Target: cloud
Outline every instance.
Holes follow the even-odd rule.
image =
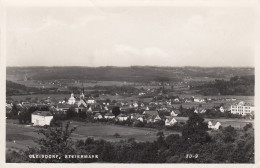
[[[102,66],[106,65],[121,66],[142,65],[155,65],[160,62],[165,63],[169,60],[171,55],[167,52],[160,48],[155,47],[137,48],[134,47],[129,45],[122,44],[119,44],[115,45],[109,49],[103,49],[95,50],[94,53],[96,60],[96,66]]]

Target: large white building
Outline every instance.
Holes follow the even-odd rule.
[[[31,117],[31,121],[33,124],[33,126],[39,126],[50,125],[51,121],[53,118],[53,116],[50,111],[36,111],[32,113]]]
[[[76,100],[73,93],[71,93],[71,96],[68,101],[68,104],[75,104],[76,102]]]
[[[249,114],[251,115],[254,110],[254,108],[251,104],[247,103],[246,103],[243,101],[240,102],[234,105],[231,105],[231,113],[233,114],[237,114],[245,116],[245,115]]]

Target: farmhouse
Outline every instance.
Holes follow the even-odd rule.
[[[53,118],[53,116],[51,112],[49,111],[34,111],[36,112],[32,113],[31,118],[31,122],[32,122],[34,126],[39,126],[50,125],[50,123]]]

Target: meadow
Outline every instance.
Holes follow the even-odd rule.
[[[82,139],[84,140],[89,137],[96,139],[103,139],[107,141],[116,142],[123,140],[127,140],[134,137],[137,142],[144,141],[142,142],[149,141],[153,141],[157,139],[156,135],[158,131],[157,129],[147,128],[143,128],[131,127],[116,125],[110,125],[102,123],[87,123],[83,122],[71,121],[71,127],[77,127],[76,131],[72,135],[72,140],[78,140]],[[35,140],[41,137],[37,132],[40,127],[36,127],[23,125],[19,124],[17,120],[7,120],[6,125],[6,147],[7,151],[14,150],[18,151],[21,149],[27,149],[29,145],[31,147],[36,145]],[[163,132],[166,136],[170,134],[181,134],[174,131],[167,130]],[[117,132],[120,136],[120,138],[117,138],[113,135]]]

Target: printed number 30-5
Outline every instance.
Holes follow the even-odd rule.
[[[186,158],[198,158],[198,154],[186,154]]]

